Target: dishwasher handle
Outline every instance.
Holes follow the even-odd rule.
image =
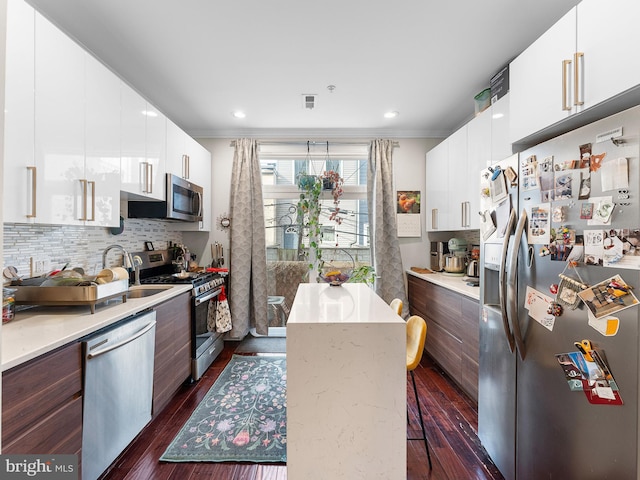
[[[152,320],[151,322],[129,337],[124,339],[121,341],[108,346],[102,349],[87,354],[87,359],[92,359],[109,352],[114,350],[126,344],[127,344],[143,335],[153,328],[156,324],[156,320]]]

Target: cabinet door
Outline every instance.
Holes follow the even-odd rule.
[[[191,314],[190,310],[191,300],[190,291],[176,297],[155,307],[156,315],[156,331],[154,361],[153,414],[155,418],[168,403],[182,383],[191,375]]]
[[[579,68],[583,69],[578,86],[578,100],[585,102],[580,108],[584,109],[599,103],[640,84],[640,64],[637,60],[637,44],[632,39],[632,34],[640,21],[640,3],[636,0],[612,0],[605,2],[597,0],[584,0],[577,6],[577,51],[585,55],[579,59]]]
[[[85,70],[86,74],[85,131],[85,177],[88,183],[86,202],[87,216],[87,225],[106,226],[119,226],[120,196],[120,80],[100,62],[86,53]]]
[[[79,46],[42,16],[36,12],[35,35],[35,155],[37,170],[37,223],[44,223],[76,225],[81,224],[83,200],[81,180],[84,176],[84,71],[85,53]]]
[[[471,175],[466,169],[468,164],[467,159],[467,124],[452,134],[449,138],[449,153],[447,165],[447,179],[449,193],[448,202],[449,214],[447,227],[443,230],[459,230],[468,227],[467,203],[470,199],[469,184]]]
[[[426,179],[427,231],[447,230],[449,224],[448,201],[448,158],[449,144],[448,139],[445,139],[426,154]]]
[[[185,223],[182,230],[189,230],[210,231],[212,223],[211,212],[212,214],[212,202],[211,157],[210,152],[192,138],[188,136],[186,150],[188,158],[188,171],[190,175],[190,180],[203,188],[203,220],[197,223]]]
[[[187,152],[187,141],[189,136],[173,122],[167,119],[167,141],[166,164],[166,171],[182,178],[188,179],[188,171],[186,158]]]
[[[571,98],[572,98],[573,72],[572,65],[562,63],[573,60],[576,44],[576,8],[574,7],[514,60],[510,63],[510,101],[511,105],[510,132],[511,143],[514,143],[546,127],[566,118],[573,112]],[[569,106],[568,110],[563,110],[563,90],[566,96],[565,103]],[[567,73],[563,83],[563,69]]]
[[[147,192],[147,197],[163,200],[165,199],[166,187],[165,177],[166,169],[165,158],[166,160],[166,143],[167,135],[166,124],[167,120],[165,115],[147,101],[145,112],[146,120],[145,155],[149,171],[149,188]]]
[[[147,101],[125,83],[121,81],[121,187],[122,191],[137,195],[144,196],[149,189],[149,183],[147,177],[149,171],[146,161],[146,115]]]
[[[76,454],[80,446],[82,434],[82,352],[81,343],[73,343],[2,373],[2,437],[3,453],[52,453]]]
[[[5,101],[5,127],[4,144],[5,148],[3,189],[5,198],[3,210],[4,222],[34,222],[34,206],[31,198],[36,194],[34,184],[35,178],[34,139],[34,86],[35,64],[34,60],[35,44],[35,10],[22,0],[9,0],[7,6]]]
[[[510,92],[491,105],[491,165],[512,155],[512,147],[509,138],[510,101],[510,100]]]
[[[474,229],[479,229],[479,222],[480,176],[480,172],[490,163],[492,142],[492,108],[486,110],[472,120],[467,125],[467,162],[465,167],[467,184],[465,191],[466,196],[464,200],[466,203],[463,210],[465,218],[465,228]],[[459,167],[454,169],[459,172],[463,169]]]

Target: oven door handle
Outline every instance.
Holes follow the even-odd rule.
[[[195,301],[195,306],[198,306],[203,303],[219,295],[221,291],[221,289],[217,289],[201,297],[196,298]]]

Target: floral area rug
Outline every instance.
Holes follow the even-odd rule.
[[[234,355],[229,363],[159,460],[170,462],[221,462],[225,461],[252,462],[286,462],[286,356],[270,356],[266,357]]]

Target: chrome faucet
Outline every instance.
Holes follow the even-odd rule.
[[[113,244],[105,248],[102,255],[102,269],[106,268],[106,259],[108,252],[112,249],[121,249],[123,256],[123,268],[129,269],[133,266],[133,262],[131,256],[122,246],[117,244]]]

